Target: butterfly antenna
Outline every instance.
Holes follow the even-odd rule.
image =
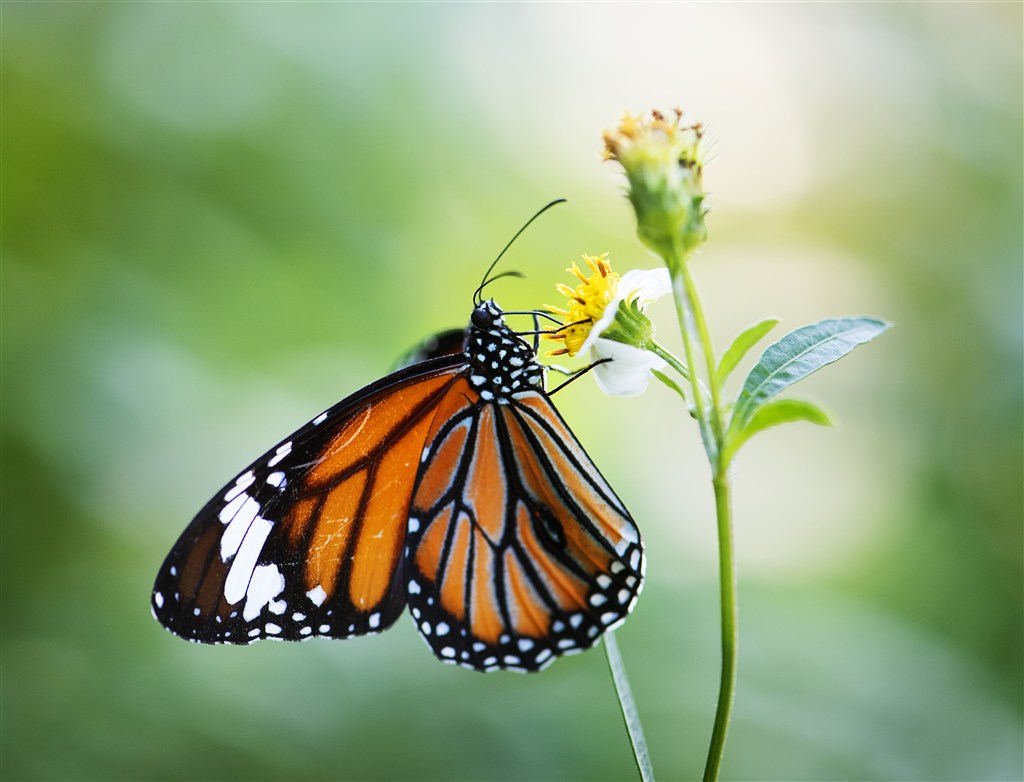
[[[516,233],[509,241],[490,265],[487,269],[480,284],[474,293],[473,301],[475,306],[479,306],[482,302],[481,294],[484,287],[490,282],[494,281],[497,277],[489,280],[488,277],[508,249],[525,230],[539,217],[549,209],[558,204],[566,202],[566,198],[559,198],[547,204],[531,217]],[[517,273],[511,276],[522,276]],[[510,276],[506,274],[500,276]]]
[[[509,277],[524,278],[525,276],[522,272],[512,270],[501,273],[487,279],[479,286],[474,296],[474,302],[477,306],[481,303],[478,299],[482,298],[482,291],[486,286],[503,278]]]

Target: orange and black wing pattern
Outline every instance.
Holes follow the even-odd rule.
[[[406,367],[335,405],[250,465],[207,504],[181,536],[159,571],[151,600],[155,617],[173,633],[195,642],[244,644],[263,639],[301,640],[318,636],[337,638],[380,632],[393,624],[407,603],[421,635],[441,660],[480,671],[539,671],[559,656],[585,650],[629,615],[642,587],[644,561],[639,532],[633,520],[557,412],[544,389],[544,371],[530,345],[504,323],[501,309],[492,301],[479,303],[463,336],[453,331],[423,354],[438,356]]]
[[[642,586],[644,561],[638,528],[542,391],[526,391],[506,403],[467,404],[436,420],[428,437],[431,447],[421,468],[411,510],[407,574],[409,607],[423,637],[440,659],[482,671],[502,670],[537,671],[561,655],[590,649],[602,633],[622,623],[634,604]]]
[[[195,642],[245,644],[264,638],[299,640],[317,636],[340,638],[382,631],[394,622],[405,607],[404,556],[409,505],[420,459],[437,407],[466,371],[464,357],[455,354],[420,363],[387,377],[330,408],[251,464],[201,510],[171,550],[157,576],[151,601],[154,616],[173,633]]]

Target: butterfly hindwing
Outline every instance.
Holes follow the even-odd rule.
[[[642,586],[643,556],[636,525],[542,391],[529,390],[501,403],[464,399],[428,436],[429,449],[421,466],[411,509],[407,572],[410,609],[423,637],[441,659],[478,670],[540,670],[560,655],[589,649],[602,633],[620,623],[632,608]]]
[[[152,597],[153,613],[169,630],[189,640],[210,643],[250,643],[261,638],[300,640],[318,635],[339,638],[383,630],[395,621],[405,606],[403,567],[407,515],[416,469],[438,398],[457,380],[463,367],[458,355],[433,360],[393,374],[332,407],[251,464],[208,503],[180,537],[158,574]]]

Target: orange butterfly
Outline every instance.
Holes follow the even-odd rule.
[[[422,636],[440,660],[480,671],[539,671],[560,655],[583,651],[626,618],[642,589],[644,555],[637,525],[559,415],[545,389],[545,369],[536,359],[536,348],[511,329],[495,301],[481,301],[479,289],[460,351],[421,360],[364,388],[318,416],[252,463],[208,502],[177,541],[158,573],[152,596],[153,614],[170,632],[195,642],[246,644],[262,639],[302,640],[318,636],[340,638],[380,632],[392,626],[407,604]]]

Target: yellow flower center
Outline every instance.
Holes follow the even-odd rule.
[[[563,348],[549,352],[548,356],[567,354],[571,357],[577,354],[591,332],[594,323],[602,317],[606,308],[616,296],[620,276],[612,270],[605,253],[600,256],[582,255],[592,273],[586,277],[575,262],[567,270],[579,279],[580,283],[575,289],[560,283],[556,289],[568,298],[566,309],[545,305],[549,311],[562,317],[564,325],[554,333],[545,335],[547,339],[564,342]]]

